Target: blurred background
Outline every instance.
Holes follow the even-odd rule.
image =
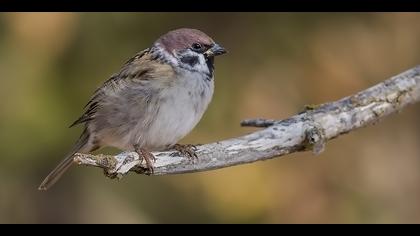
[[[100,169],[74,166],[49,192],[39,192],[37,188],[43,178],[64,156],[79,136],[82,127],[68,128],[70,124],[82,114],[83,108],[94,90],[113,73],[118,71],[122,63],[137,52],[150,46],[155,39],[169,30],[181,27],[189,27],[201,29],[229,50],[230,54],[216,59],[216,88],[213,101],[200,123],[181,143],[207,143],[249,133],[255,129],[239,127],[241,119],[256,117],[282,119],[295,114],[306,104],[317,104],[336,100],[367,88],[420,63],[420,14],[409,13],[188,13],[1,13],[0,21],[0,223],[420,223],[420,104],[409,107],[377,124],[340,137],[328,143],[324,154],[314,157],[310,152],[294,154],[281,158],[202,173],[155,177],[131,174],[119,181],[105,178]],[[112,148],[100,152],[116,152]]]

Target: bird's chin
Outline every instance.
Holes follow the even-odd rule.
[[[209,77],[211,78],[213,77],[214,65],[214,56],[210,56],[212,57],[206,57],[206,62],[208,69],[209,73]]]

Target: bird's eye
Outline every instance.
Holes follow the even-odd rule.
[[[203,48],[202,44],[198,43],[193,43],[192,45],[192,49],[196,51],[199,51],[203,49]]]

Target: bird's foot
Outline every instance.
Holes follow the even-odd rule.
[[[139,156],[142,160],[141,162],[144,160],[146,164],[147,171],[149,171],[145,173],[149,175],[154,173],[154,169],[152,161],[153,162],[157,161],[156,160],[155,156],[150,152],[143,148],[141,148],[135,147],[135,150]]]
[[[189,144],[181,145],[183,144],[175,144],[172,148],[179,152],[182,155],[190,159],[190,160],[194,160],[198,159],[198,157],[195,151],[197,150],[197,147],[195,145]]]

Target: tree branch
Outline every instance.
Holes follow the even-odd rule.
[[[245,120],[240,125],[245,126],[264,127],[266,128],[243,136],[208,144],[198,145],[197,150],[198,159],[194,161],[180,155],[177,151],[161,152],[154,152],[156,161],[153,175],[161,175],[203,171],[221,168],[274,158],[295,152],[311,150],[317,155],[323,151],[327,141],[369,124],[374,123],[386,116],[401,110],[406,106],[420,100],[420,65],[359,93],[337,101],[316,106],[306,106],[304,111],[288,119],[282,120],[267,120],[261,119]],[[146,165],[139,160],[138,155],[134,152],[124,152],[114,156],[104,155],[76,154],[74,160],[78,164],[98,167],[102,168],[107,176],[120,178],[130,171],[147,174]]]

